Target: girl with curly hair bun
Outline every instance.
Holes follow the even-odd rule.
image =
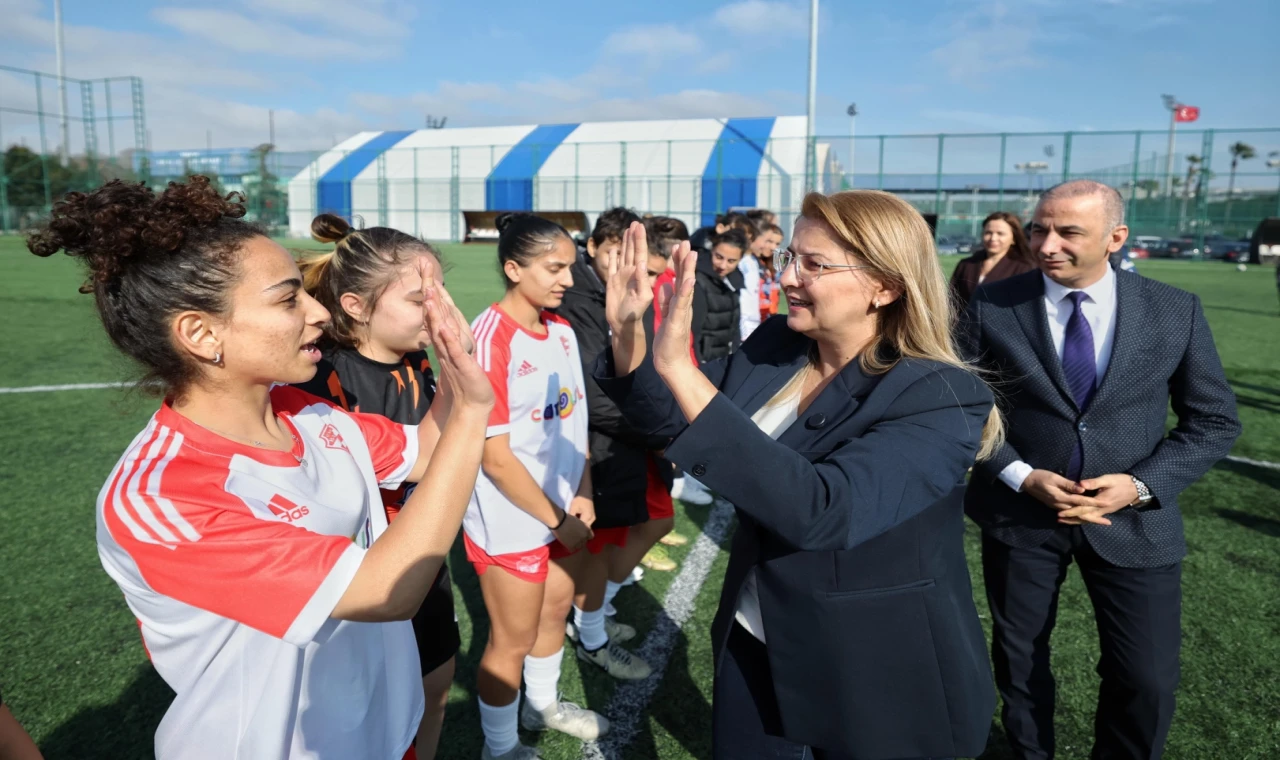
[[[400,758],[410,752],[424,706],[411,618],[431,588],[457,532],[477,475],[493,393],[485,375],[469,354],[474,345],[465,321],[425,265],[423,319],[438,352],[440,391],[420,426],[400,425],[382,416],[349,412],[288,385],[310,380],[322,355],[316,345],[331,314],[306,292],[294,259],[259,228],[243,221],[244,206],[234,194],[221,198],[201,176],[157,194],[140,184],[113,181],[89,194],[70,193],[27,244],[40,257],[63,251],[85,262],[101,321],[112,343],[143,366],[143,386],[164,397],[160,408],[111,471],[97,499],[99,557],[137,619],[152,664],[177,694],[155,734],[157,758]],[[408,482],[419,485],[389,526],[378,491]]]

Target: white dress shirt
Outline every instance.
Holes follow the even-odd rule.
[[[752,253],[745,253],[737,268],[744,277],[744,288],[739,291],[740,309],[740,338],[744,342],[761,323],[760,306],[761,275],[759,261]]]
[[[1096,383],[1100,386],[1109,365],[1116,327],[1116,276],[1109,265],[1105,274],[1098,282],[1082,289],[1086,296],[1079,306],[1092,332],[1096,361]],[[1050,334],[1058,360],[1062,360],[1066,327],[1075,307],[1066,298],[1073,291],[1041,274],[1044,281],[1044,303]],[[1010,464],[1000,472],[999,478],[1015,491],[1021,491],[1023,482],[1034,468],[1021,459]]]
[[[752,421],[764,432],[775,440],[797,420],[801,386],[792,379],[774,397],[752,416]],[[757,588],[756,570],[752,568],[748,572],[736,603],[735,621],[760,642],[766,641]]]

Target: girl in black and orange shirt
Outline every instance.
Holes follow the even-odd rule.
[[[403,232],[383,227],[355,230],[344,219],[324,213],[312,222],[313,238],[336,245],[332,252],[300,262],[306,290],[330,311],[331,319],[316,376],[299,387],[353,412],[380,414],[405,425],[418,425],[425,416],[437,389],[425,349],[431,340],[422,322],[422,266],[432,267],[439,280],[439,255],[430,245]],[[426,705],[415,748],[418,760],[433,759],[441,733],[445,709],[460,642],[448,567],[444,564],[412,623],[419,650]],[[408,496],[407,489],[381,492],[390,521]]]

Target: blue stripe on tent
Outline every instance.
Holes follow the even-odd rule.
[[[352,180],[373,162],[377,157],[412,133],[412,131],[388,131],[375,136],[359,147],[350,152],[324,174],[317,182],[317,210],[321,213],[327,212],[336,214],[347,219],[352,218]]]
[[[533,211],[533,179],[549,156],[579,125],[575,124],[539,125],[507,152],[486,178],[485,193],[486,210],[497,211]]]
[[[776,117],[731,119],[726,123],[705,168],[702,182],[701,225],[706,226],[713,225],[717,215],[732,207],[754,207],[757,200],[757,179]]]

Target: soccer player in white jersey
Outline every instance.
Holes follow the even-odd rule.
[[[352,414],[285,384],[309,380],[321,356],[315,345],[330,314],[304,291],[294,259],[259,228],[240,220],[246,209],[233,195],[223,199],[203,176],[155,194],[143,185],[113,181],[90,194],[70,193],[27,245],[41,257],[63,250],[87,263],[98,310],[109,339],[147,371],[142,386],[159,391],[166,400],[116,465],[99,495],[97,541],[102,563],[135,615],[153,665],[177,694],[156,732],[157,758],[285,760],[412,757],[411,745],[424,708],[415,637],[409,621],[430,589],[459,528],[482,459],[485,424],[495,401],[487,379],[468,351],[474,341],[443,288],[428,282],[424,317],[437,350],[441,391],[421,425],[409,428],[377,415]],[[420,483],[390,527],[378,491],[408,481]]]
[[[489,423],[482,470],[464,520],[466,553],[478,574],[492,629],[477,674],[477,693],[485,740],[481,760],[528,760],[538,756],[535,750],[519,743],[517,731],[521,724],[528,730],[555,729],[589,741],[606,732],[609,722],[595,713],[559,699],[558,686],[565,636],[565,620],[572,602],[584,544],[591,538],[594,509],[587,457],[588,431],[584,379],[575,334],[568,323],[546,310],[559,306],[572,278],[570,270],[576,259],[575,243],[560,225],[528,214],[505,214],[499,218],[498,259],[507,288],[504,297],[473,321],[477,360],[490,379],[496,399]],[[521,708],[518,692],[523,674],[526,700]]]

